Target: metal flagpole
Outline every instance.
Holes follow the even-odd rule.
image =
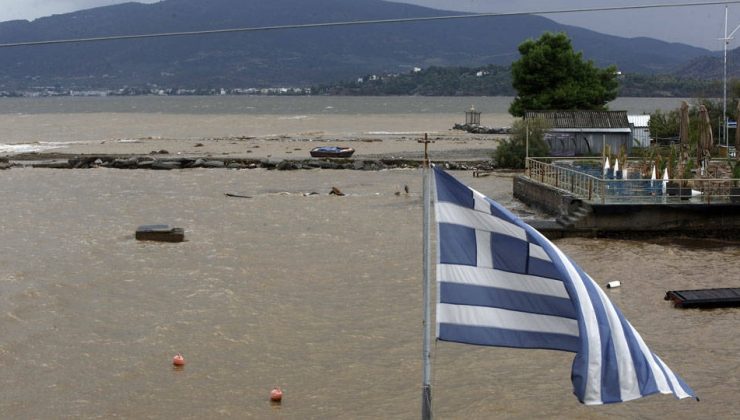
[[[421,416],[423,420],[429,420],[432,418],[431,401],[431,360],[430,356],[431,338],[431,304],[430,300],[431,294],[430,267],[431,269],[430,250],[430,204],[431,190],[430,163],[428,153],[428,146],[430,142],[426,133],[423,140],[418,141],[424,144],[423,177],[423,303],[424,307],[423,324],[423,375]]]

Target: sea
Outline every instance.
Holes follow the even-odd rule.
[[[73,170],[13,168],[0,174],[0,419],[106,418],[155,419],[414,419],[420,417],[422,369],[422,207],[420,170],[410,169],[375,171],[291,171],[198,169],[175,171],[97,169]],[[740,417],[740,309],[699,310],[674,308],[663,296],[669,290],[740,286],[740,242],[658,237],[641,240],[569,238],[554,243],[596,280],[659,356],[696,391],[700,401],[657,395],[622,404],[583,407],[572,394],[570,371],[574,353],[482,347],[442,342],[432,344],[432,394],[434,415],[441,419],[622,419],[732,419]],[[317,118],[326,132],[401,132],[399,113],[413,130],[442,115],[458,117],[472,105],[486,115],[505,117],[506,100],[499,98],[68,98],[0,100],[3,144],[15,136],[40,141],[84,141],[149,132],[208,138],[236,128],[220,126],[226,121],[272,124],[273,118]],[[539,215],[512,197],[512,172],[477,178],[467,171],[453,171],[452,175],[527,219]],[[147,224],[166,224],[186,230],[184,243],[136,242],[135,228]],[[622,107],[636,113],[661,105],[669,109],[677,100],[624,99]],[[284,390],[281,405],[268,401],[273,387]],[[33,119],[24,135],[8,123]],[[181,352],[186,366],[174,368],[171,358]],[[252,127],[257,132],[272,133],[275,127]],[[156,117],[182,124],[169,128]],[[217,120],[211,134],[201,125]],[[606,283],[619,280],[622,287],[607,289]],[[334,186],[347,195],[329,195]],[[447,130],[449,120],[433,123]]]

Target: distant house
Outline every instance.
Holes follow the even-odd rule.
[[[632,145],[632,133],[626,111],[526,111],[524,120],[535,119],[544,119],[550,127],[545,135],[545,141],[549,144],[551,156],[577,156],[600,155],[607,144],[612,153],[618,153],[623,146],[626,152],[630,152]]]
[[[633,142],[633,146],[644,147],[649,147],[651,142],[649,127],[650,115],[628,115],[628,120],[632,128]]]

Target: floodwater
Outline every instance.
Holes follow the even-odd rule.
[[[0,418],[80,418],[191,419],[232,418],[329,419],[419,419],[421,384],[422,307],[421,176],[417,170],[363,171],[289,171],[243,170],[128,171],[111,169],[59,170],[13,168],[0,174]],[[623,287],[606,291],[657,354],[699,394],[701,402],[658,395],[623,404],[594,407],[581,406],[571,393],[570,370],[573,353],[481,347],[439,342],[433,345],[433,406],[437,419],[543,418],[633,418],[660,419],[737,418],[740,414],[740,309],[680,310],[663,300],[666,290],[713,287],[740,287],[740,248],[737,243],[685,240],[630,241],[598,239],[562,239],[555,243],[601,284],[620,279]],[[534,215],[511,197],[511,174],[474,179],[469,172],[455,172],[461,180],[527,218]],[[133,235],[138,225],[159,223],[185,228],[186,243],[137,242]],[[283,403],[275,406],[267,400],[274,385],[284,389]],[[175,370],[170,362],[178,351],[185,355],[186,367]],[[327,194],[333,186],[348,194],[342,197]],[[226,197],[227,192],[252,198]]]
[[[87,144],[110,140],[158,138],[171,139],[207,139],[223,137],[274,137],[287,136],[296,137],[329,136],[337,138],[449,131],[455,123],[464,123],[464,112],[472,106],[481,113],[481,124],[490,127],[510,127],[514,119],[507,113],[512,97],[351,97],[315,96],[295,97],[235,96],[176,97],[139,96],[135,97],[63,97],[41,98],[0,98],[0,153],[33,151],[61,147],[65,143],[75,142]],[[625,110],[632,115],[676,109],[681,105],[681,98],[619,98],[608,105],[615,110]]]

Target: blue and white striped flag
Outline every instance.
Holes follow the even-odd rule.
[[[461,183],[440,169],[434,168],[436,191],[436,218],[438,225],[438,252],[437,279],[439,287],[437,310],[437,337],[441,340],[481,345],[561,350],[577,353],[572,370],[573,390],[580,402],[591,405],[628,401],[655,393],[674,394],[677,398],[694,397],[693,391],[654,354],[650,351],[641,337],[593,280],[549,240],[497,203]]]

